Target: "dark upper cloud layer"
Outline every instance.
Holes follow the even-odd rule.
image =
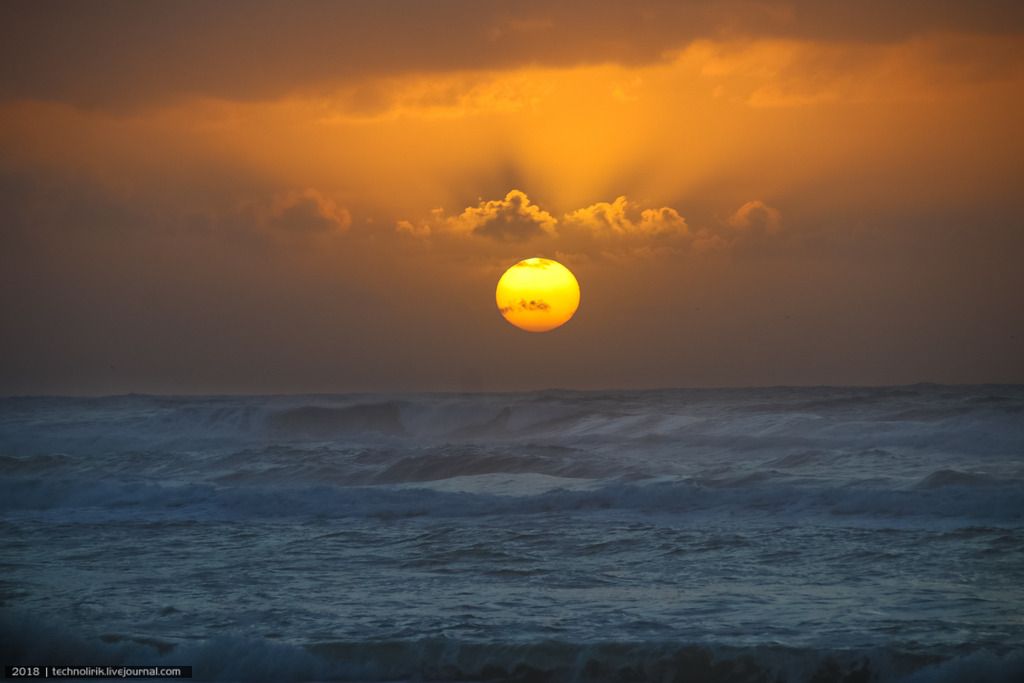
[[[117,0],[90,2],[26,2],[18,0],[0,4],[0,98],[57,100],[92,106],[133,106],[193,95],[257,100],[360,81],[373,76],[411,72],[610,62],[630,64],[651,62],[697,38],[725,36],[788,37],[827,40],[889,41],[928,31],[1019,32],[1024,28],[1024,3],[1009,1],[910,0],[898,3],[875,0],[857,3],[798,0],[791,2],[677,2],[646,0],[641,2],[531,1],[509,4],[450,0],[438,3],[386,0],[339,2],[140,2]]]

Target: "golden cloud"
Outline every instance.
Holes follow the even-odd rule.
[[[626,254],[645,255],[683,251],[693,243],[729,245],[736,236],[719,237],[716,233],[724,230],[720,225],[713,234],[705,227],[692,232],[685,218],[673,206],[645,207],[622,194],[610,202],[599,202],[565,213],[560,220],[551,213],[531,201],[523,190],[511,189],[503,199],[482,201],[456,215],[447,215],[443,209],[434,209],[428,217],[417,221],[402,218],[395,223],[395,232],[409,237],[437,240],[467,238],[482,238],[499,243],[522,242],[538,238],[548,239],[547,245],[558,252],[598,255]],[[760,212],[777,221],[777,211],[757,201],[736,214],[750,221],[760,220]]]
[[[566,214],[564,220],[566,224],[584,228],[596,235],[609,238],[639,235],[687,235],[688,229],[686,221],[674,208],[664,207],[653,209],[643,209],[628,200],[626,196],[619,196],[612,202],[599,202]]]
[[[396,233],[421,239],[482,238],[499,243],[521,242],[546,237],[549,246],[559,252],[596,255],[623,255],[650,256],[687,251],[703,252],[729,249],[743,243],[777,235],[782,230],[782,212],[760,200],[751,200],[742,204],[726,218],[713,225],[703,225],[692,229],[677,209],[667,206],[647,208],[621,194],[613,202],[599,202],[565,213],[560,221],[547,211],[531,201],[523,190],[511,189],[503,199],[481,201],[478,205],[465,208],[461,213],[449,217],[442,208],[433,209],[429,217],[418,221],[403,219],[396,221]]]
[[[458,216],[450,220],[450,224],[455,231],[468,233],[501,241],[525,241],[535,237],[555,234],[556,219],[550,214],[531,202],[524,192],[517,190],[510,190],[502,200],[483,201],[476,207],[468,207]]]
[[[781,231],[782,221],[781,211],[758,200],[753,200],[747,202],[737,209],[727,220],[727,224],[734,228],[748,233],[773,235]]]
[[[416,223],[402,219],[395,224],[398,232],[418,237],[425,237],[444,233],[485,238],[500,242],[523,242],[536,238],[556,235],[557,218],[530,201],[525,192],[513,188],[503,199],[481,201],[477,206],[466,208],[457,216],[446,216],[442,208],[433,210],[429,219]]]

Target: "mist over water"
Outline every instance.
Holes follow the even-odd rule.
[[[0,587],[0,653],[5,662],[193,664],[197,678],[223,680],[885,680],[1018,680],[1024,665],[1024,386],[917,386],[879,388],[802,388],[483,394],[203,397],[8,398],[0,400],[0,537],[5,549]]]

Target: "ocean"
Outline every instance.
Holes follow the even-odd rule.
[[[5,665],[192,666],[195,679],[225,681],[843,681],[1024,681],[1024,386],[912,386],[877,388],[797,388],[379,395],[24,397],[0,398],[0,657]]]

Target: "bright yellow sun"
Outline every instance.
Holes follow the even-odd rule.
[[[506,320],[513,325],[529,332],[545,332],[559,327],[571,319],[579,306],[580,296],[579,284],[570,270],[558,262],[542,258],[529,258],[516,263],[504,273],[497,284],[496,295],[497,307]]]

